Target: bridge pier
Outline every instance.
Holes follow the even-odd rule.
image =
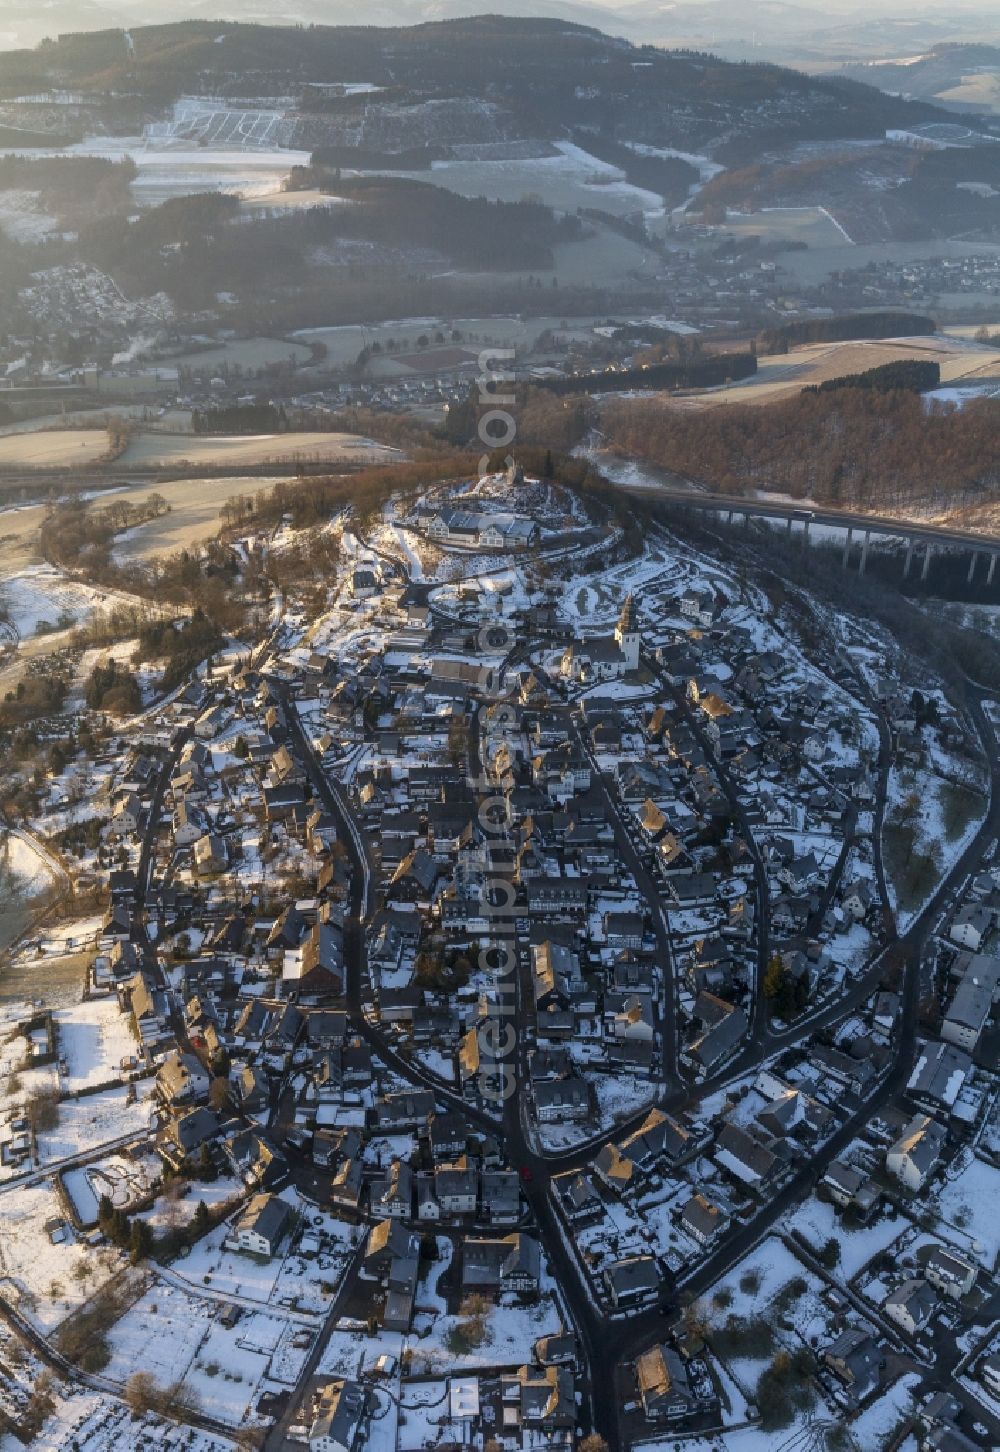
[[[793,519],[791,514],[787,515],[786,526],[786,533],[790,534],[792,530]]]
[[[862,549],[859,567],[859,576],[863,576],[865,572],[868,552],[871,535],[871,530],[866,530],[864,534]]]
[[[807,518],[804,522],[803,535],[803,543],[804,547],[808,547],[810,534],[811,520]]]
[[[842,559],[842,567],[845,571],[848,567],[853,536],[853,527],[848,525]]]
[[[735,511],[730,509],[727,515],[727,523],[730,527],[733,522]]]
[[[914,543],[911,537],[907,542],[903,573],[903,580],[908,579],[911,566],[914,547]]]
[[[990,562],[985,585],[990,586],[993,581],[997,560],[997,555],[995,552],[990,555]]]
[[[971,556],[969,569],[967,576],[967,584],[972,584],[978,559],[978,551],[973,551]]]
[[[920,577],[922,582],[927,580],[933,548],[933,546],[929,539],[926,544],[923,564]]]

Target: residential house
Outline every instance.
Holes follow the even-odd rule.
[[[781,1162],[769,1148],[744,1128],[734,1123],[727,1122],[717,1138],[714,1158],[717,1164],[751,1189],[762,1192],[775,1180],[781,1168]]]
[[[359,1452],[363,1444],[362,1436],[366,1423],[367,1397],[365,1389],[357,1381],[335,1380],[323,1388],[316,1402],[315,1412],[308,1434],[308,1445],[312,1452]]]
[[[603,1272],[604,1285],[613,1306],[616,1310],[624,1310],[648,1303],[656,1298],[659,1292],[660,1279],[655,1260],[649,1254],[624,1258],[605,1266]]]
[[[952,941],[973,952],[978,953],[984,938],[992,925],[993,914],[989,909],[975,904],[965,904],[955,914],[949,929],[949,936]]]
[[[394,1158],[386,1171],[381,1184],[373,1185],[371,1193],[371,1213],[380,1217],[409,1218],[413,1212],[414,1179],[413,1170],[408,1163],[398,1158]]]
[[[910,1120],[903,1132],[886,1153],[886,1167],[905,1187],[915,1192],[921,1190],[937,1165],[944,1147],[946,1135],[944,1128],[927,1115],[917,1114]]]
[[[679,1222],[680,1228],[689,1234],[703,1247],[709,1245],[727,1222],[727,1217],[701,1193],[697,1193],[688,1200],[680,1211]]]
[[[959,1300],[972,1290],[977,1279],[978,1267],[950,1249],[935,1245],[930,1250],[923,1267],[924,1274],[928,1282],[937,1289],[954,1300]]]
[[[968,1053],[952,1044],[943,1042],[922,1042],[916,1063],[907,1085],[908,1092],[915,1101],[929,1108],[951,1110],[972,1075],[972,1061]]]
[[[453,1162],[436,1165],[434,1172],[435,1195],[443,1215],[470,1215],[475,1213],[477,1203],[478,1185],[477,1171],[464,1153]]]
[[[937,1309],[938,1299],[934,1289],[922,1278],[913,1278],[905,1281],[888,1295],[882,1305],[883,1314],[895,1323],[909,1336],[917,1336],[928,1326]]]
[[[821,1353],[823,1361],[851,1393],[854,1400],[860,1400],[877,1384],[879,1371],[884,1364],[884,1358],[880,1348],[868,1330],[848,1326]]]
[[[523,1295],[537,1292],[540,1278],[540,1250],[537,1240],[521,1232],[514,1231],[502,1238],[466,1238],[462,1253],[462,1291],[508,1292]]]
[[[695,1408],[695,1400],[689,1381],[686,1366],[675,1349],[661,1343],[655,1345],[638,1357],[635,1366],[637,1382],[644,1412],[648,1421],[677,1422],[689,1416]]]
[[[234,1225],[234,1237],[237,1247],[243,1251],[270,1258],[274,1256],[291,1223],[292,1210],[290,1205],[273,1194],[262,1193],[253,1196]]]
[[[176,1050],[169,1054],[157,1074],[157,1089],[168,1104],[183,1104],[206,1099],[209,1091],[210,1076],[197,1057],[193,1054]]]

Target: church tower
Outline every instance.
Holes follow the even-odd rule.
[[[631,593],[626,598],[615,631],[615,640],[625,659],[627,672],[633,672],[638,669],[641,640],[633,597]]]

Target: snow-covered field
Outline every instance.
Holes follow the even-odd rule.
[[[87,1000],[70,1008],[60,1009],[56,1016],[60,1056],[65,1062],[64,1090],[74,1092],[121,1077],[121,1060],[136,1052],[136,1042],[130,1030],[127,1016],[121,1012],[116,998]]]
[[[33,896],[44,891],[54,880],[55,876],[49,859],[36,845],[31,838],[18,832],[8,832],[0,840],[0,860],[15,880],[18,893],[24,896]]]
[[[230,1330],[219,1324],[221,1303],[189,1295],[176,1287],[160,1283],[146,1292],[123,1316],[108,1335],[113,1354],[105,1374],[124,1383],[136,1368],[149,1373],[164,1388],[181,1379],[197,1404],[221,1420],[237,1427],[253,1422],[251,1408],[258,1389],[270,1366],[270,1353],[252,1347],[242,1319]],[[275,1322],[273,1337],[263,1337],[264,1327],[259,1328],[255,1339],[258,1346],[270,1339],[275,1348],[285,1327]]]
[[[225,436],[167,435],[151,433],[137,435],[130,443],[124,457],[125,464],[176,464],[182,461],[207,465],[260,465],[270,461],[309,460],[366,463],[387,462],[399,457],[398,450],[355,435],[333,432],[318,432]]]
[[[6,1190],[0,1196],[0,1211],[4,1228],[0,1241],[0,1276],[4,1291],[35,1324],[50,1331],[103,1283],[117,1266],[117,1255],[112,1252],[98,1252],[76,1238],[70,1227],[55,1233],[62,1237],[54,1241],[45,1223],[64,1222],[65,1215],[52,1180]]]
[[[59,1106],[59,1122],[55,1130],[38,1132],[40,1162],[46,1164],[68,1158],[130,1136],[140,1137],[148,1132],[153,1112],[151,1080],[138,1083],[138,1102],[130,1102],[125,1086],[73,1100],[63,1100]]]
[[[0,463],[3,467],[56,468],[79,466],[97,462],[108,452],[108,433],[101,429],[69,430],[64,429],[12,435],[0,437]]]
[[[662,200],[659,195],[628,183],[620,169],[595,157],[568,141],[555,142],[556,154],[528,159],[474,161],[454,160],[432,162],[433,183],[466,196],[485,196],[492,200],[518,201],[531,192],[543,197],[547,204],[558,209],[575,212],[578,207],[598,208],[613,215],[623,215],[637,211],[662,213]],[[417,177],[426,179],[426,173],[415,173]]]
[[[1000,1178],[996,1169],[976,1156],[968,1155],[966,1163],[957,1175],[948,1180],[938,1196],[937,1209],[943,1220],[971,1238],[969,1248],[981,1264],[992,1270],[1000,1253],[1000,1239],[995,1204]]]
[[[89,137],[70,147],[33,149],[32,156],[96,156],[119,162],[128,156],[136,163],[137,175],[132,185],[135,198],[143,206],[154,206],[171,197],[201,192],[226,192],[243,196],[264,195],[278,191],[292,167],[309,165],[310,153],[303,151],[251,146],[179,144],[169,137]],[[9,148],[3,154],[12,154]]]
[[[0,231],[15,241],[28,244],[35,243],[57,229],[58,223],[54,216],[45,212],[40,205],[40,193],[29,189],[9,188],[0,193]]]
[[[121,596],[67,578],[59,569],[47,564],[40,564],[29,567],[9,576],[0,573],[0,601],[7,609],[22,638],[27,638],[42,630],[78,624],[95,610],[109,605]]]

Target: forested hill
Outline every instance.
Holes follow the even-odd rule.
[[[902,100],[851,80],[813,78],[775,66],[726,63],[709,56],[636,47],[587,27],[556,21],[487,16],[401,28],[261,26],[218,22],[194,22],[61,36],[32,50],[0,54],[0,98],[54,89],[99,99],[132,96],[152,111],[187,93],[290,102],[303,110],[349,112],[374,103],[375,95],[334,95],[336,83],[378,85],[380,105],[427,103],[457,99],[498,112],[501,135],[556,139],[582,129],[649,144],[712,147],[724,161],[727,146],[835,137],[881,137],[885,130],[941,116],[930,105]]]

